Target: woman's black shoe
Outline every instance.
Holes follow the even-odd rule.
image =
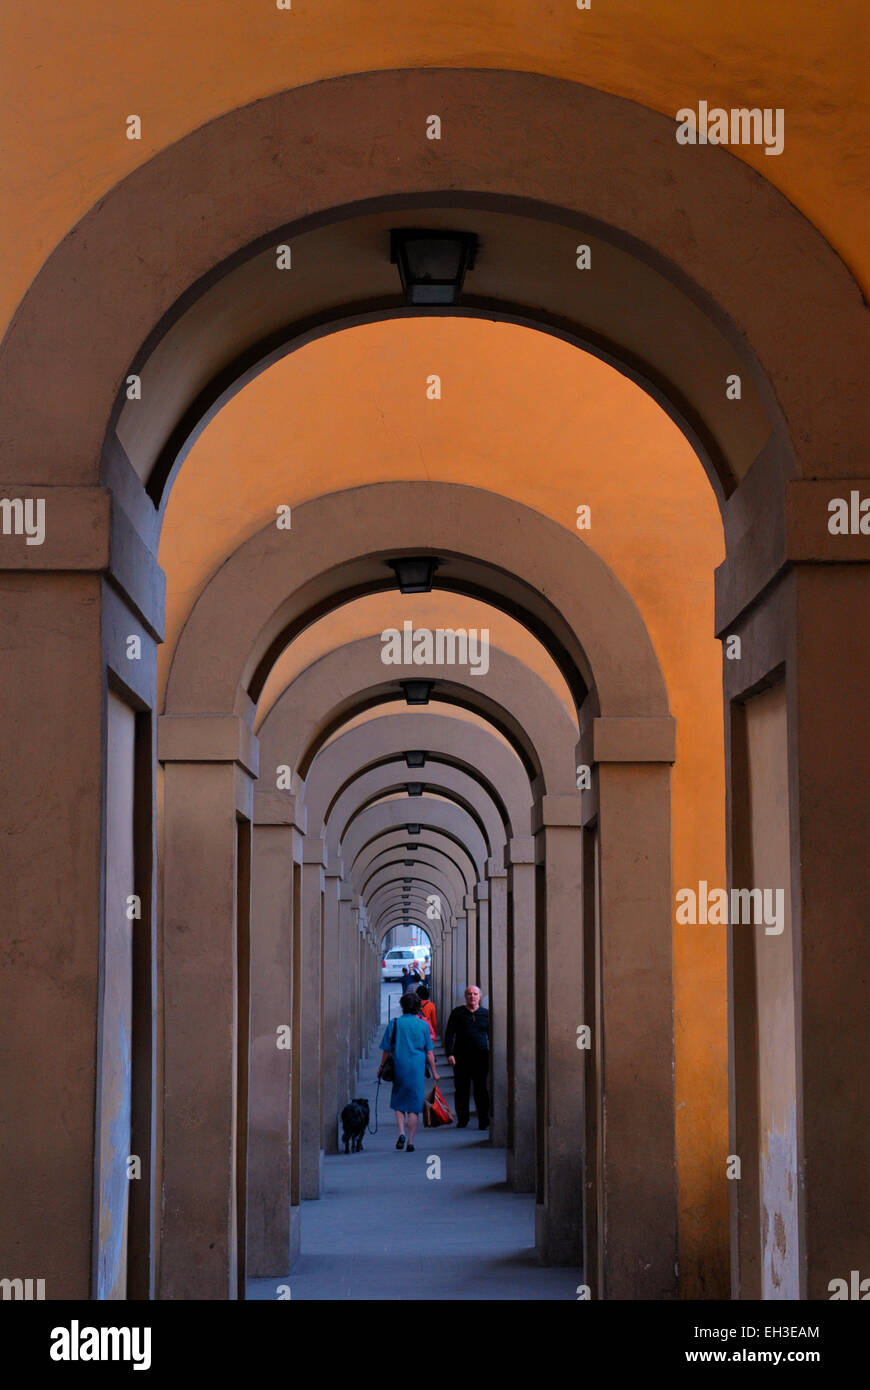
[[[396,1143],[396,1149],[399,1150],[403,1149],[405,1146],[405,1135],[400,1135]]]
[[[415,1151],[415,1146],[410,1144],[409,1144],[406,1151],[410,1153]]]

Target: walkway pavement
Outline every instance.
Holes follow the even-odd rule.
[[[542,1268],[534,1252],[534,1195],[510,1193],[505,1183],[505,1150],[491,1148],[472,1116],[469,1128],[418,1129],[414,1154],[395,1150],[396,1128],[389,1102],[390,1087],[382,1084],[378,1106],[378,1133],[366,1136],[362,1153],[325,1156],[321,1199],[302,1204],[302,1252],[291,1274],[283,1279],[257,1279],[249,1282],[248,1299],[275,1300],[279,1284],[289,1285],[292,1300],[576,1300],[581,1270]],[[370,1099],[373,1127],[379,1035],[362,1065],[356,1094]],[[436,1056],[443,1094],[453,1109],[452,1074],[439,1043]],[[440,1177],[426,1177],[439,1167],[432,1160],[440,1160]]]

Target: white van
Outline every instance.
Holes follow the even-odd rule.
[[[401,980],[403,967],[410,970],[413,961],[417,958],[415,953],[419,948],[404,947],[406,948],[394,948],[388,951],[382,959],[381,970],[381,981]]]

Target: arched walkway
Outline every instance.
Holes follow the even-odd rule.
[[[384,587],[389,550],[370,556],[371,530],[407,554],[405,510],[413,495],[421,550],[445,555],[443,583],[488,594],[526,620],[560,664],[603,745],[592,752],[598,780],[597,834],[608,842],[601,866],[600,912],[615,945],[621,930],[634,940],[637,904],[643,901],[646,949],[643,972],[604,968],[601,1053],[619,1055],[607,1042],[643,1015],[645,1038],[660,1040],[646,1050],[646,1083],[638,1088],[636,1058],[623,1075],[608,1070],[610,1148],[601,1166],[602,1204],[620,1256],[608,1274],[613,1291],[624,1278],[635,1289],[639,1269],[629,1250],[643,1188],[635,1171],[629,1188],[619,1171],[628,1149],[617,1138],[641,1126],[648,1135],[648,1228],[659,1231],[654,1258],[648,1233],[646,1275],[657,1289],[672,1278],[675,1238],[668,774],[674,739],[663,683],[648,636],[629,597],[589,549],[537,515],[463,487],[374,486],[300,507],[293,548],[275,548],[275,527],[253,537],[225,564],[199,599],[181,637],[168,682],[159,756],[166,764],[164,918],[169,927],[182,903],[186,924],[192,897],[200,902],[204,922],[212,917],[215,891],[236,879],[234,858],[200,881],[189,872],[190,799],[201,778],[191,756],[216,756],[218,731],[235,740],[248,767],[257,761],[250,725],[253,702],[275,657],[306,622],[310,604],[319,612],[375,584]],[[583,1109],[583,1071],[577,1066],[576,1032],[561,1024],[584,996],[581,962],[581,813],[575,783],[573,729],[559,702],[543,687],[534,695],[522,667],[494,649],[485,675],[453,669],[438,689],[481,710],[513,744],[532,779],[534,860],[546,865],[538,928],[538,1245],[553,1262],[576,1263],[583,1237],[577,1193],[582,1190],[582,1154],[560,1152],[555,1133],[578,1125]],[[290,775],[296,793],[325,737],[380,695],[385,666],[370,642],[359,652],[326,658],[294,681],[285,697],[294,713],[277,753],[267,750],[271,717],[260,729],[265,765]],[[339,874],[322,839],[306,834],[303,848],[301,894],[303,994],[313,1005],[307,1032],[304,1005],[301,1046],[314,1065],[308,1096],[302,1079],[302,1197],[319,1192],[320,1071],[318,983],[323,905],[336,897],[323,880]],[[432,802],[381,802],[356,816],[341,846],[349,863],[375,833],[408,817],[427,824]],[[164,1182],[170,1186],[173,1166],[194,1163],[185,1135],[167,1112]],[[491,849],[471,818],[459,834],[482,869]],[[226,1085],[227,1064],[216,1038],[210,1079],[199,1084],[219,1096]],[[223,818],[240,808],[235,756],[226,771]],[[483,521],[502,512],[511,548]],[[226,1204],[227,1182],[215,1173],[215,1212]],[[180,1267],[187,1265],[186,1234],[174,1232]],[[187,990],[177,1003],[188,1028],[192,1003]],[[521,516],[526,561],[515,543],[517,516]],[[165,1021],[170,1051],[175,1034],[169,1002]],[[201,1027],[221,1028],[211,1005]],[[499,673],[500,701],[486,693]],[[600,1115],[604,1090],[587,1110]],[[180,1051],[174,1063],[187,1072],[190,1063]],[[460,554],[465,532],[472,555]],[[212,633],[221,631],[219,654]],[[620,762],[611,778],[609,760]]]
[[[870,339],[858,286],[818,232],[761,178],[723,151],[679,149],[671,123],[632,102],[523,72],[374,72],[283,93],[215,120],[156,157],[100,201],[45,264],[0,346],[4,476],[9,492],[46,501],[47,531],[38,553],[3,536],[4,629],[17,635],[1,652],[10,733],[1,772],[15,832],[8,837],[11,937],[33,944],[12,966],[11,1006],[3,1020],[14,1102],[24,1136],[13,1173],[25,1264],[55,1269],[56,1291],[83,1297],[94,1285],[92,1199],[100,1191],[99,1127],[109,1112],[101,1078],[105,925],[132,896],[143,908],[130,977],[135,981],[133,1145],[156,1158],[130,1205],[139,1289],[174,1296],[234,1297],[242,1271],[231,1212],[245,1205],[237,1125],[245,1109],[242,1011],[256,746],[254,706],[277,652],[320,611],[391,583],[384,561],[416,553],[445,559],[437,583],[489,597],[528,625],[566,675],[579,711],[580,762],[595,770],[583,803],[584,937],[603,941],[602,962],[625,1014],[637,991],[636,921],[647,923],[658,985],[667,975],[671,912],[663,910],[663,871],[645,892],[635,866],[669,861],[660,815],[674,730],[659,666],[634,604],[584,547],[504,499],[457,489],[374,488],[380,511],[363,534],[355,494],[300,507],[291,550],[284,535],[253,538],[220,572],[197,604],[175,659],[158,751],[155,738],[155,651],[163,623],[158,507],[187,444],[220,402],[275,354],[333,327],[401,309],[369,217],[382,217],[381,231],[420,214],[478,216],[495,251],[467,307],[533,324],[585,344],[643,382],[694,441],[722,506],[729,556],[717,574],[717,635],[741,640],[740,660],[725,659],[730,885],[760,887],[759,874],[786,887],[789,900],[784,968],[764,976],[763,942],[731,932],[731,1150],[751,1155],[744,1182],[732,1186],[735,1295],[768,1292],[766,1198],[791,1184],[789,1276],[802,1294],[825,1298],[832,1263],[859,1265],[867,1230],[854,1218],[867,1164],[867,1127],[851,1106],[853,1061],[865,1036],[867,537],[827,528],[830,496],[866,493],[866,412],[841,409],[843,398],[862,400]],[[649,1274],[632,1261],[636,1230],[662,1222],[669,1163],[652,1160],[654,1197],[639,1198],[642,1172],[607,1187],[612,1152],[599,1153],[605,1191],[627,1191],[634,1202],[617,1216],[615,1195],[606,1228],[626,1252],[601,1289],[610,1296],[673,1287],[668,1257]],[[534,810],[548,885],[578,879],[572,848],[576,797],[548,790]],[[309,273],[294,318],[264,278],[278,235],[298,239]],[[461,137],[447,159],[396,116],[437,100]],[[198,1028],[221,1082],[191,1105],[178,1061]],[[767,1025],[784,1011],[794,1024],[787,1057],[791,1079],[771,1102],[759,1080],[777,1070]],[[157,929],[155,753],[162,763],[169,910]],[[648,1091],[653,1111],[669,1096],[670,1021],[642,1039],[659,1062],[661,1088]],[[57,1117],[67,1137],[67,1186],[55,1194],[45,1116]],[[598,1062],[630,1071],[608,998]],[[621,1151],[644,1117],[616,1106],[607,1111],[612,1141]],[[581,235],[603,271],[589,297],[572,256]],[[290,818],[289,855],[303,869],[319,849]],[[723,400],[722,379],[734,368],[746,383],[740,410]],[[841,1164],[830,1179],[829,1115],[841,1114]],[[142,377],[142,411],[130,411],[124,388],[131,371]],[[207,937],[188,934],[190,912],[218,925]],[[519,726],[507,729],[533,764],[534,748]],[[222,1164],[214,1172],[203,1156],[219,1136]],[[559,269],[533,293],[526,272]],[[651,314],[627,314],[620,286]],[[197,884],[184,913],[174,887]],[[165,1085],[171,1124],[156,1122]],[[29,1076],[47,1078],[38,1100],[30,1095]],[[562,1002],[547,975],[547,1011]]]

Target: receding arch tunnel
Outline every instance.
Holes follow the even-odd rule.
[[[15,1248],[27,1269],[50,1269],[52,1298],[235,1299],[284,1278],[305,1295],[305,1258],[334,1193],[342,1105],[373,1083],[382,1030],[381,946],[390,933],[426,934],[438,1039],[468,983],[480,984],[490,1015],[489,1149],[473,1154],[460,1130],[443,1137],[478,1189],[504,1181],[503,1206],[523,1213],[515,1253],[536,1256],[537,1287],[612,1299],[827,1297],[832,1270],[858,1268],[868,1233],[856,1215],[867,1154],[867,1121],[854,1113],[854,1062],[864,1038],[865,746],[867,553],[864,535],[830,532],[829,499],[868,492],[864,396],[870,341],[862,286],[808,214],[816,205],[792,164],[676,142],[671,116],[642,103],[665,89],[662,37],[647,38],[649,85],[548,75],[537,47],[506,51],[505,68],[446,67],[427,39],[389,71],[298,70],[285,92],[251,81],[229,109],[204,82],[166,122],[175,142],[95,171],[80,148],[81,193],[0,343],[5,498],[2,529],[4,750],[0,763],[10,938],[28,948],[5,963],[13,985],[3,1026],[14,1120]],[[407,306],[389,251],[392,230],[472,231],[480,246],[455,304]],[[714,884],[783,892],[782,933],[676,919],[674,893]],[[487,671],[384,660],[384,633],[404,625],[486,632]],[[46,534],[33,548],[13,520],[42,501]],[[400,582],[408,561],[437,561],[427,593]],[[427,141],[414,112],[440,111],[446,139]],[[147,1156],[138,1185],[119,1170],[120,1153]],[[722,1179],[722,1153],[744,1155],[740,1185]],[[62,1192],[48,1134],[64,1134]],[[842,1162],[829,1173],[833,1116]]]

